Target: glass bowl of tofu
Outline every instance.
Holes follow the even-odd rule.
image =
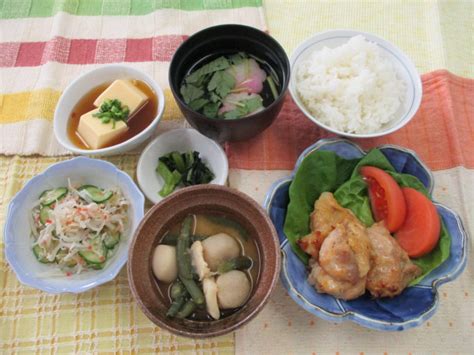
[[[69,85],[63,93],[56,108],[54,116],[54,134],[61,145],[73,153],[85,155],[108,155],[119,154],[133,149],[151,137],[162,117],[165,105],[163,90],[150,76],[141,71],[122,64],[111,64],[90,71],[80,76]]]

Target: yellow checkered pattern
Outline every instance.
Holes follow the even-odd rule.
[[[5,260],[3,238],[0,238],[0,354],[23,353],[94,353],[98,352],[149,353],[161,352],[166,353],[231,354],[234,348],[234,338],[232,334],[226,336],[205,340],[196,340],[174,336],[151,323],[139,309],[132,296],[129,287],[125,268],[115,280],[87,292],[77,295],[68,294],[60,295],[52,295],[21,285]],[[0,232],[2,236],[9,201],[22,187],[26,181],[46,169],[49,165],[69,158],[40,158],[0,157]],[[138,156],[133,154],[107,159],[132,176],[135,172]]]
[[[264,0],[264,8],[269,31],[282,45],[289,55],[304,40],[318,32],[334,29],[353,29],[372,33],[380,36],[395,44],[414,62],[419,72],[424,73],[439,69],[446,69],[460,76],[474,78],[474,1],[470,0],[307,0]]]

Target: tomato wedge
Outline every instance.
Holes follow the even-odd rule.
[[[420,192],[412,188],[402,188],[407,207],[407,215],[404,223],[395,235],[399,244],[407,253],[409,257],[416,258],[426,255],[434,249],[438,242],[440,234],[441,222],[435,206],[427,197]]]
[[[404,222],[406,215],[406,203],[401,189],[395,180],[387,173],[383,170],[372,166],[365,166],[360,169],[360,173],[364,178],[368,185],[369,196],[374,217],[376,221],[386,220],[385,221],[386,226],[390,232],[394,232],[398,230]]]

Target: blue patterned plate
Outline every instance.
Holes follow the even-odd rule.
[[[307,280],[308,275],[305,266],[293,251],[284,234],[283,229],[289,199],[288,192],[289,186],[296,171],[304,158],[311,153],[318,150],[334,151],[342,157],[348,159],[361,157],[366,154],[362,149],[355,144],[347,140],[337,138],[320,140],[305,150],[298,159],[294,170],[291,176],[275,182],[268,191],[264,204],[277,230],[281,246],[282,258],[281,280],[292,299],[300,306],[309,312],[328,321],[339,322],[350,320],[363,326],[377,330],[400,331],[420,325],[428,319],[435,313],[438,303],[438,295],[437,290],[439,286],[458,277],[465,268],[467,259],[467,234],[459,217],[455,212],[439,203],[435,203],[436,207],[452,238],[450,256],[444,263],[434,270],[415,286],[406,288],[402,294],[391,299],[372,299],[368,294],[351,301],[343,301],[326,294],[317,293]],[[423,164],[414,152],[403,148],[391,145],[385,145],[379,147],[397,171],[417,176],[431,193],[433,189],[433,176],[429,169]]]

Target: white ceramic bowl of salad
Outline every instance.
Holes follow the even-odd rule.
[[[102,160],[78,157],[53,165],[27,182],[21,191],[17,193],[9,204],[4,232],[5,253],[6,259],[21,283],[50,293],[79,293],[83,292],[114,279],[127,261],[127,256],[133,233],[144,215],[144,196],[130,177],[110,163]],[[111,230],[121,233],[115,240],[105,239]],[[44,240],[43,249],[32,250],[39,244],[40,237]],[[47,208],[48,212],[41,217],[38,212]],[[77,216],[72,213],[79,209],[83,213]],[[90,185],[104,190],[96,192]],[[67,232],[60,233],[59,228],[64,228]],[[78,189],[89,184],[89,189]],[[67,187],[67,191],[57,189],[61,187]],[[80,231],[75,233],[73,227]],[[36,252],[41,251],[40,258]],[[53,229],[54,233],[45,230]],[[80,219],[86,224],[81,225]],[[67,254],[69,259],[64,259]],[[45,191],[51,191],[41,195]]]

